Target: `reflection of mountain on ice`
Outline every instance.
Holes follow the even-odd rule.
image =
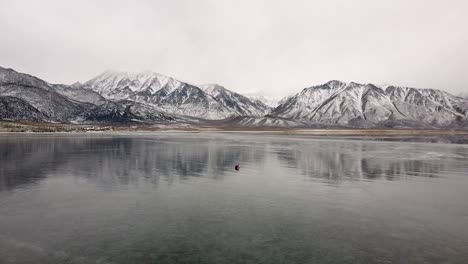
[[[89,172],[82,175],[73,175],[95,183],[104,182],[121,185],[137,183],[142,180],[157,185],[161,179],[169,183],[178,180],[188,180],[192,177],[206,177],[214,179],[221,179],[232,171],[235,164],[241,164],[241,172],[249,173],[253,170],[263,174],[267,171],[295,170],[307,177],[321,179],[334,183],[353,180],[372,179],[398,180],[413,176],[436,177],[442,172],[448,172],[453,167],[461,166],[459,162],[468,158],[453,145],[435,150],[433,146],[421,144],[407,144],[400,142],[384,142],[317,140],[299,140],[280,137],[247,136],[239,137],[230,135],[206,136],[169,135],[153,137],[117,137],[113,138],[87,137],[65,137],[36,139],[20,138],[15,141],[0,140],[3,146],[0,150],[1,159],[0,186],[11,189],[20,184],[37,182],[57,172],[66,173],[71,168],[80,168],[80,171]],[[19,170],[24,177],[12,177],[10,172]],[[50,164],[45,167],[40,164]]]

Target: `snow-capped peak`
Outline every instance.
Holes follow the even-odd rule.
[[[166,94],[171,92],[183,84],[182,82],[170,77],[154,72],[149,71],[135,72],[128,72],[109,70],[84,83],[84,87],[90,89],[94,90],[107,97],[118,99],[120,94],[125,91],[132,92],[145,92],[151,94],[153,94],[159,90],[165,89]],[[122,96],[120,97],[124,98],[127,96]]]
[[[325,85],[326,85],[331,88],[343,87],[343,86],[347,85],[347,83],[342,81],[336,80],[331,80],[324,84]]]
[[[196,85],[200,88],[206,93],[212,96],[216,97],[219,93],[224,92],[232,92],[222,86],[217,84],[212,83],[210,84],[206,84]]]
[[[272,115],[288,118],[301,119],[319,123],[329,123],[355,126],[374,126],[378,124],[404,124],[433,125],[442,126],[462,120],[467,117],[465,110],[468,106],[468,102],[442,91],[435,89],[419,89],[407,87],[390,86],[383,88],[370,83],[364,84],[353,82],[346,83],[333,81],[324,84],[306,88],[299,93],[287,99],[272,111]]]

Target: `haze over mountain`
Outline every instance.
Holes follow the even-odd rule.
[[[283,98],[279,97],[269,96],[270,95],[265,95],[261,92],[249,92],[244,94],[246,96],[252,100],[258,100],[262,102],[271,107],[276,107]]]
[[[283,97],[307,87],[334,79],[351,82],[380,84],[386,82],[394,85],[427,88],[437,88],[455,94],[468,90],[468,80],[465,73],[468,66],[468,1],[460,0],[442,1],[438,0],[390,1],[361,0],[357,1],[340,0],[314,1],[301,0],[283,1],[252,0],[226,1],[201,0],[195,1],[133,1],[117,0],[83,1],[44,0],[40,1],[0,1],[0,31],[2,35],[0,54],[1,64],[54,83],[69,84],[84,80],[106,69],[116,69],[127,71],[153,70],[192,84],[216,83],[244,95],[258,90],[263,96]]]
[[[248,97],[229,90],[219,84],[192,85],[158,73],[147,71],[138,73],[107,71],[86,82],[70,85],[52,84],[30,75],[0,67],[0,119],[74,123],[117,123],[178,124],[189,123],[245,127],[314,127],[318,126],[371,127],[461,128],[468,127],[468,100],[436,89],[419,89],[389,85],[380,87],[372,84],[347,83],[335,80],[323,84],[305,88],[300,92],[282,99],[274,109],[261,100],[253,100]]]
[[[465,93],[460,93],[458,96],[465,99],[468,99],[468,92],[463,92]]]

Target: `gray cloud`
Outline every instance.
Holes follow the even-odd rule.
[[[468,1],[430,1],[412,0],[378,1],[374,0],[334,1],[256,1],[186,0],[158,1],[72,1],[61,0],[25,1],[0,0],[0,65],[39,76],[50,82],[67,83],[87,80],[107,69],[136,71],[152,70],[192,83],[220,83],[228,88],[242,92],[259,91],[267,95],[282,96],[296,92],[305,87],[335,79],[347,81],[386,83],[424,88],[437,88],[454,93],[468,91],[468,5]]]

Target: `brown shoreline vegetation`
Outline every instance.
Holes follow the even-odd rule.
[[[272,127],[250,128],[237,127],[215,126],[204,126],[156,125],[143,125],[101,124],[97,125],[93,124],[75,124],[49,123],[22,121],[16,121],[0,120],[0,133],[53,133],[58,132],[73,133],[100,132],[104,133],[121,132],[162,132],[166,131],[175,132],[213,132],[228,133],[232,132],[239,133],[255,133],[309,135],[328,135],[357,136],[361,135],[366,136],[393,136],[426,136],[449,135],[468,135],[468,130],[419,129],[397,128],[388,129],[376,128],[369,129],[355,128],[276,128]]]

